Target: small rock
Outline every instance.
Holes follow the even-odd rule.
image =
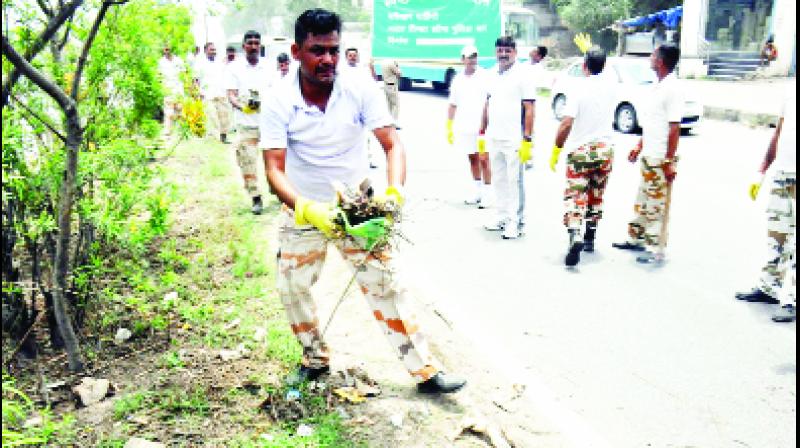
[[[109,380],[87,377],[82,379],[81,384],[73,388],[73,392],[78,395],[83,406],[91,406],[91,405],[99,402],[109,394],[110,384]]]
[[[178,293],[174,291],[165,294],[164,299],[163,297],[164,302],[173,302],[177,301],[178,297]]]
[[[241,319],[237,318],[235,319],[224,326],[224,330],[230,330],[236,327],[241,323]]]
[[[262,327],[257,327],[253,335],[253,339],[258,342],[262,342],[266,340],[267,332],[266,328]]]
[[[347,411],[342,407],[337,407],[336,410],[337,413],[343,421],[351,419],[351,417]]]
[[[241,353],[236,350],[230,350],[224,349],[220,351],[219,356],[223,361],[228,362],[240,359],[242,357]]]
[[[43,418],[42,417],[37,415],[27,420],[23,423],[23,427],[25,428],[29,428],[41,426],[43,422]]]
[[[164,448],[167,446],[158,442],[152,442],[148,440],[140,438],[130,438],[126,443],[123,448]]]
[[[398,428],[402,428],[403,426],[404,419],[404,415],[400,414],[393,414],[389,419],[392,425]]]
[[[297,432],[297,436],[303,437],[307,437],[313,435],[314,431],[314,430],[311,426],[304,424],[302,424],[298,426]]]
[[[420,423],[428,420],[431,415],[431,412],[427,404],[424,403],[419,406],[415,407],[409,411],[409,418],[415,422]]]
[[[276,438],[272,435],[270,434],[261,434],[260,437],[260,439],[265,440],[269,442],[273,442],[275,439]]]
[[[301,392],[300,391],[295,389],[290,389],[286,394],[285,400],[288,401],[295,401],[299,400],[302,396]]]
[[[125,328],[119,328],[116,334],[114,339],[116,344],[121,344],[125,342],[131,338],[133,333],[129,330]]]
[[[44,386],[47,389],[54,390],[52,389],[57,389],[63,387],[67,385],[66,381],[56,381],[58,382],[49,383]]]

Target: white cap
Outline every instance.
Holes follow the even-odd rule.
[[[465,46],[464,46],[461,52],[462,57],[469,57],[474,54],[478,54],[478,49],[473,45],[467,45]]]

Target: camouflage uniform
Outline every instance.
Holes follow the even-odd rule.
[[[604,141],[596,141],[581,146],[572,151],[567,158],[567,186],[564,198],[566,209],[564,217],[564,224],[570,230],[574,230],[577,235],[581,235],[584,220],[588,221],[590,227],[596,227],[603,214],[603,196],[612,167],[614,149],[612,144]]]
[[[664,159],[651,157],[641,157],[641,171],[642,177],[637,198],[634,207],[635,218],[630,222],[628,230],[631,243],[646,246],[648,250],[655,251],[659,244],[663,229],[668,185],[663,169]],[[678,160],[675,156],[673,166],[676,166]]]
[[[380,323],[389,341],[412,376],[420,382],[427,380],[439,371],[428,348],[425,336],[420,332],[409,307],[407,294],[398,277],[393,249],[389,248],[374,255],[361,249],[350,239],[332,241],[348,263],[356,270],[356,280],[373,311],[374,316]],[[293,331],[303,347],[303,366],[318,368],[329,364],[329,351],[321,335],[315,304],[309,290],[317,280],[325,260],[329,241],[316,228],[309,226],[296,226],[291,212],[286,211],[280,233],[280,251],[278,263],[278,289]]]
[[[261,196],[258,184],[257,169],[258,144],[260,136],[258,127],[253,128],[242,126],[238,126],[236,139],[235,143],[236,159],[242,173],[246,190],[251,197]]]
[[[759,288],[765,293],[780,300],[784,304],[791,304],[795,303],[796,287],[796,212],[796,173],[792,172],[779,171],[775,176],[770,193],[769,205],[767,209],[768,219],[768,260],[762,271]]]

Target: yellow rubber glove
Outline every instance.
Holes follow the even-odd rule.
[[[574,37],[573,41],[582,53],[585,54],[592,45],[591,38],[587,33],[579,33]]]
[[[749,190],[749,194],[752,200],[756,201],[762,185],[764,180],[764,175],[759,172],[759,177],[753,180],[750,185]]]
[[[481,154],[485,154],[486,152],[486,141],[485,136],[481,135],[478,136],[477,143],[478,153]]]
[[[325,203],[313,201],[302,197],[298,197],[295,204],[295,221],[297,225],[313,225],[318,229],[327,237],[332,237],[335,225],[333,221],[335,214],[335,205],[331,203]]]
[[[375,195],[375,202],[381,203],[394,202],[399,208],[403,205],[405,200],[403,195],[398,187],[394,186],[389,186],[383,195]]]
[[[559,161],[560,155],[561,151],[562,153],[562,148],[561,148],[554,144],[551,155],[550,162],[550,167],[553,172],[556,172],[556,167]]]
[[[250,108],[249,105],[244,105],[241,109],[241,110],[243,113],[248,115],[253,114],[257,112],[257,110]]]
[[[450,145],[453,145],[454,143],[453,121],[453,120],[448,118],[447,123],[447,140]]]
[[[523,140],[520,145],[518,152],[520,162],[524,164],[530,160],[532,156],[532,149],[533,145],[532,141],[527,141]]]

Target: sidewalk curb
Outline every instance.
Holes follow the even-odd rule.
[[[742,123],[751,127],[761,127],[770,128],[776,126],[780,118],[777,114],[747,112],[735,109],[725,108],[710,106],[704,106],[704,111],[703,115],[705,119]]]

